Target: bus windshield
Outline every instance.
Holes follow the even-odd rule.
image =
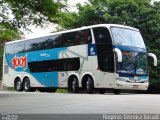
[[[145,75],[148,73],[147,68],[147,55],[146,53],[130,52],[124,52],[126,51],[122,52],[122,61],[121,63],[117,63],[117,72],[120,73],[136,74],[138,75],[139,73],[139,75],[144,74],[142,75],[146,74]]]
[[[111,30],[113,37],[113,38],[115,45],[123,45],[136,47],[145,48],[145,43],[144,45],[143,39],[139,31],[129,29],[116,27],[112,27]]]

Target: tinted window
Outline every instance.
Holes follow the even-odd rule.
[[[114,72],[114,55],[112,51],[113,48],[111,39],[110,34],[107,28],[101,27],[97,28],[94,28],[93,30],[96,44],[97,52],[98,65],[100,70],[108,72]]]
[[[62,46],[62,35],[60,34],[56,35],[53,35],[49,36],[48,40],[49,39],[48,45],[48,49],[53,48],[63,47]]]
[[[33,72],[46,72],[61,71],[75,71],[79,70],[80,66],[80,59],[78,58],[66,58],[64,59],[53,60],[49,60],[34,62],[30,62],[28,63],[30,71]]]
[[[19,42],[15,44],[15,54],[25,52],[25,47],[24,49],[25,44],[24,43],[26,42]]]
[[[77,44],[81,44],[79,45],[85,44],[92,43],[92,39],[90,29],[86,29],[88,30],[77,31],[76,34],[76,36]]]
[[[14,46],[16,45],[14,44],[7,44],[5,48],[6,54],[14,54],[15,50]]]
[[[47,49],[48,42],[48,40],[49,42],[48,37],[40,37],[42,38],[38,38],[26,41],[25,44],[25,49],[27,52],[31,51],[40,50]]]
[[[110,34],[107,28],[103,27],[98,27],[100,28],[93,28],[94,35],[96,44],[101,44],[106,43],[110,44],[111,42],[112,44]]]
[[[77,45],[81,45],[91,43],[92,41],[90,29],[86,29],[88,30],[84,30],[73,32],[61,34],[53,35],[46,37],[37,38],[29,40],[28,40],[14,44],[10,44],[6,46],[6,53],[10,54],[14,54],[14,52],[19,53],[23,52],[27,52],[41,50],[50,49],[54,48],[65,47]],[[15,46],[15,51],[14,49]]]
[[[70,33],[66,33],[62,34],[63,44],[64,47],[76,45],[77,44],[76,39],[76,32],[72,32]]]
[[[27,52],[32,51],[38,50],[37,49],[39,45],[35,40],[36,39],[31,39],[33,40],[26,41],[25,45],[25,49]]]
[[[83,30],[74,32],[66,33],[65,32],[62,36],[63,41],[63,45],[64,47],[77,45],[81,45],[91,43],[92,41],[90,29],[86,30]]]

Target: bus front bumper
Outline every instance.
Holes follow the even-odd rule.
[[[116,84],[115,89],[122,89],[135,90],[147,90],[148,89],[149,83],[148,82],[144,83],[136,83],[126,82],[120,81],[116,81]]]

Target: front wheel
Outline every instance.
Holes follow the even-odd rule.
[[[94,85],[93,81],[91,77],[89,77],[87,78],[86,87],[87,93],[92,94],[94,89]]]

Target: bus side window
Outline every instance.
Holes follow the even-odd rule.
[[[103,43],[107,44],[111,44],[112,43],[111,39],[110,34],[107,28],[103,27],[99,27],[97,28],[93,28],[95,39],[96,44],[105,44]]]
[[[16,43],[15,48],[15,54],[16,54],[20,53],[25,52],[25,48],[24,45],[25,47],[24,42],[18,42],[20,43]]]
[[[28,52],[37,50],[38,44],[39,43],[36,43],[34,39],[32,40],[26,41],[25,46],[25,51]]]
[[[77,32],[78,38],[77,40],[80,45],[85,44],[92,43],[92,40],[91,33],[90,29],[86,29],[88,30],[82,30]]]
[[[37,72],[47,72],[62,71],[75,71],[79,70],[80,66],[80,60],[77,56],[76,58],[67,58],[55,60],[47,60],[43,61],[31,62],[28,63],[29,67],[29,70],[34,73]]]
[[[76,32],[72,32],[68,33],[64,33],[62,36],[63,42],[63,46],[66,47],[76,45]]]
[[[7,44],[5,48],[6,53],[7,55],[12,54],[16,53],[15,52],[15,47],[14,46],[16,45],[12,44]]]
[[[48,48],[55,48],[62,47],[63,43],[62,45],[62,35],[60,34],[56,35],[53,35],[49,36],[49,39],[51,43],[50,42],[50,47]]]
[[[35,45],[36,43],[35,50],[40,50],[49,49],[48,46],[49,42],[48,37],[43,37],[35,39]]]

